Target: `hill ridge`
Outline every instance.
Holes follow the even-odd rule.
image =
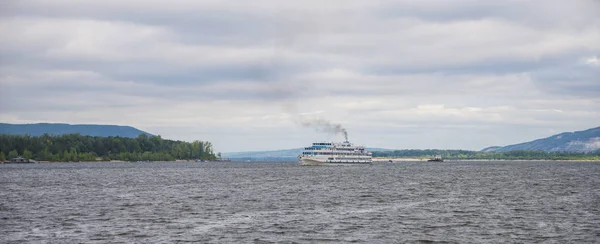
[[[23,135],[27,134],[31,136],[40,136],[44,134],[62,135],[63,134],[77,134],[92,136],[108,137],[109,136],[117,136],[130,138],[134,138],[142,134],[151,135],[150,133],[143,131],[131,126],[115,125],[87,124],[48,123],[40,123],[18,124],[0,123],[0,134],[19,135]]]
[[[532,141],[519,143],[495,148],[493,147],[486,148],[483,150],[489,150],[493,148],[493,151],[500,152],[520,150],[556,151],[577,152],[588,152],[600,149],[600,127],[596,127],[584,130],[571,132],[564,132],[547,137],[533,140]]]

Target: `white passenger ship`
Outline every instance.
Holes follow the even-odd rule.
[[[366,150],[364,146],[357,146],[347,141],[339,143],[331,142],[316,142],[310,147],[304,148],[303,153],[297,157],[301,165],[321,165],[366,164],[372,164],[372,154]]]

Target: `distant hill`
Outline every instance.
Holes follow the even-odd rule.
[[[568,132],[562,133],[545,138],[523,143],[505,146],[503,147],[489,147],[483,150],[489,151],[502,152],[520,150],[556,151],[573,152],[588,152],[600,149],[600,127],[596,127],[587,130],[574,132]]]
[[[492,147],[488,147],[481,150],[481,152],[493,152],[498,150],[503,147],[499,146],[490,146]]]
[[[235,159],[268,159],[272,158],[279,159],[295,159],[302,152],[303,148],[298,148],[294,149],[277,150],[267,151],[258,151],[242,152],[238,152],[222,153],[222,157],[226,158]],[[392,149],[372,148],[367,148],[368,151],[389,151]]]
[[[27,124],[12,124],[0,123],[0,134],[21,135],[28,134],[32,136],[39,136],[45,134],[44,133],[57,135],[78,133],[84,135],[105,137],[112,136],[117,136],[130,138],[134,138],[141,134],[152,135],[148,133],[129,126],[105,125],[81,125],[59,124],[49,123]]]

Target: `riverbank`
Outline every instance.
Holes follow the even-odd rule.
[[[427,159],[413,158],[372,158],[372,161],[375,162],[388,162],[391,160],[394,162],[406,162],[423,161],[427,161]]]
[[[464,162],[475,161],[482,162],[480,161],[491,162],[500,162],[504,161],[509,162],[521,162],[542,161],[546,161],[577,162],[600,162],[600,160],[592,159],[444,159],[445,162]],[[389,162],[390,160],[393,162],[427,162],[428,158],[373,158],[372,161],[375,162]]]

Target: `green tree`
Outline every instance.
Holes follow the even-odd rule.
[[[19,156],[17,151],[15,150],[17,149],[10,151],[8,155],[8,159],[10,160]]]
[[[71,160],[75,162],[79,161],[78,157],[78,153],[75,147],[71,147],[69,155],[70,153],[71,157]]]
[[[33,157],[33,153],[30,151],[26,149],[23,152],[23,157],[28,159],[32,159]]]
[[[4,158],[9,159],[18,157],[18,152],[36,152],[32,156],[27,153],[24,155],[39,160],[62,161],[80,161],[95,160],[95,157],[100,157],[106,160],[114,159],[131,160],[159,160],[170,161],[176,158],[187,159],[211,159],[215,158],[211,142],[195,141],[190,143],[181,141],[166,140],[158,136],[153,136],[141,135],[136,138],[110,137],[97,137],[75,134],[55,135],[45,134],[38,137],[33,137],[25,135],[0,135],[0,147],[5,154],[11,151],[15,151]]]
[[[60,156],[60,154],[56,153],[58,154],[53,154],[51,157],[50,161],[57,162],[63,161]]]
[[[3,151],[2,153],[0,150],[0,161],[5,161],[6,159],[6,157]]]
[[[71,161],[71,154],[66,150],[65,150],[62,155],[62,161],[69,162]]]
[[[48,148],[46,148],[40,153],[39,154],[39,159],[41,160],[45,160],[49,161],[52,160],[53,155],[50,152]]]

